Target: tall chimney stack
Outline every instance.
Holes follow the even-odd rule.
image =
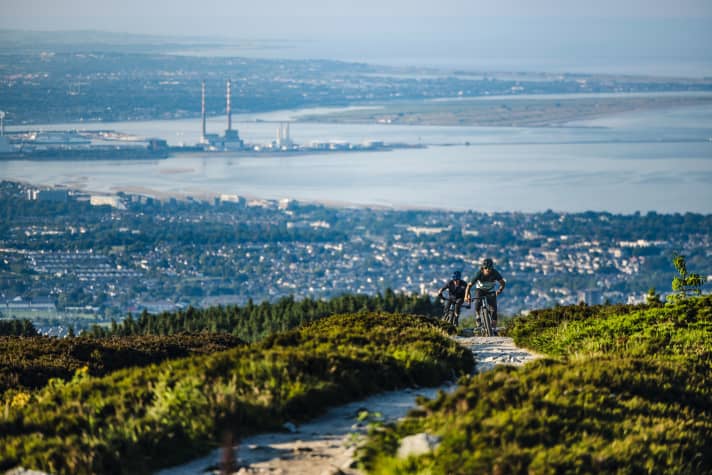
[[[202,126],[202,130],[201,141],[205,143],[206,133],[206,112],[205,95],[206,87],[204,79],[202,82],[201,95],[201,108]]]
[[[227,124],[227,131],[232,130],[231,109],[231,80],[228,78],[226,88],[226,102]]]

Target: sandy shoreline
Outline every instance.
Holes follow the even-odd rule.
[[[28,187],[62,189],[93,195],[106,196],[112,196],[121,193],[148,197],[162,201],[173,199],[180,201],[186,201],[190,198],[204,202],[211,203],[225,193],[201,191],[170,191],[141,186],[113,186],[106,190],[98,190],[89,188],[80,181],[81,176],[73,180],[60,183],[48,183],[11,179],[10,181],[24,185]],[[298,200],[291,198],[267,198],[250,194],[239,194],[238,196],[248,202],[270,202],[277,203],[283,200],[303,204],[321,205],[330,208],[353,209],[389,210],[400,211],[451,211],[447,208],[432,206],[397,205],[393,204],[371,203],[362,203],[334,200]]]

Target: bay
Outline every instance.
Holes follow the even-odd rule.
[[[207,199],[224,193],[264,199],[291,199],[340,205],[463,210],[536,212],[548,209],[571,212],[591,210],[624,213],[643,211],[712,213],[712,105],[669,110],[635,112],[573,123],[565,127],[516,128],[508,127],[445,127],[372,124],[356,125],[316,123],[291,123],[292,137],[298,143],[305,144],[312,140],[339,140],[357,143],[370,139],[428,146],[424,148],[369,152],[336,152],[270,156],[259,153],[180,155],[164,160],[136,161],[0,161],[0,177],[42,185],[61,185],[93,192],[114,193],[120,190],[156,196],[200,197]],[[84,128],[112,129],[131,134],[164,137],[172,143],[196,143],[201,132],[199,119],[80,125]],[[242,138],[253,144],[273,140],[277,123],[311,111],[304,110],[234,117]],[[218,133],[224,126],[224,117],[210,119],[207,130]],[[45,127],[57,129],[76,128],[78,124],[60,124]]]

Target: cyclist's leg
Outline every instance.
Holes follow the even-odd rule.
[[[455,318],[455,306],[454,302],[450,301],[449,304],[447,320],[448,322],[449,323],[454,325]]]
[[[450,302],[448,300],[444,300],[443,305],[443,309],[441,319],[443,320],[447,320],[448,318],[449,310],[450,306]]]
[[[462,304],[463,306],[464,299],[462,298],[457,298],[454,304],[454,325],[458,327],[461,308]]]
[[[492,327],[496,334],[497,322],[498,313],[497,310],[497,299],[495,294],[491,294],[487,296],[488,301],[488,305],[489,305],[491,309],[491,313]]]
[[[451,300],[447,300],[444,302],[442,320],[448,323],[453,324],[454,318],[455,318],[454,309],[455,308],[454,304]]]
[[[482,325],[481,313],[482,305],[482,299],[485,293],[480,289],[476,289],[474,298],[475,304],[475,313],[478,326]]]

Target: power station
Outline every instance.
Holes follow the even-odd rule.
[[[244,147],[244,143],[239,136],[238,130],[232,128],[231,105],[231,81],[229,78],[226,83],[226,104],[227,128],[223,136],[216,134],[208,134],[206,130],[206,86],[205,81],[202,81],[201,88],[201,110],[202,128],[200,144],[207,150],[220,151],[242,150]]]
[[[290,123],[286,121],[279,122],[275,139],[266,144],[245,144],[239,135],[238,130],[232,128],[232,105],[231,94],[232,82],[228,78],[226,84],[226,99],[225,108],[227,120],[227,127],[222,135],[206,132],[206,125],[207,116],[206,107],[206,83],[203,79],[201,86],[201,120],[202,126],[200,142],[194,147],[173,148],[172,151],[176,152],[193,150],[197,149],[210,152],[234,151],[255,152],[311,152],[334,151],[385,150],[393,147],[393,145],[387,145],[380,141],[368,141],[361,144],[353,144],[342,141],[328,141],[324,142],[312,141],[309,146],[302,146],[295,144],[291,137],[290,130]],[[399,147],[409,147],[404,144],[398,144]]]
[[[361,144],[353,144],[342,141],[311,142],[308,146],[301,146],[293,142],[290,132],[290,125],[288,121],[279,122],[275,139],[265,144],[245,144],[241,138],[237,129],[233,129],[232,118],[232,80],[226,79],[225,107],[227,126],[223,135],[207,132],[206,80],[201,81],[201,130],[199,142],[194,145],[169,145],[166,140],[159,138],[142,138],[109,130],[21,131],[13,131],[9,136],[5,134],[5,113],[0,110],[0,160],[19,159],[52,160],[145,159],[167,158],[176,153],[214,152],[271,153],[308,153],[334,151],[388,150],[394,147],[412,147],[406,144],[385,144],[381,141],[368,141]]]

